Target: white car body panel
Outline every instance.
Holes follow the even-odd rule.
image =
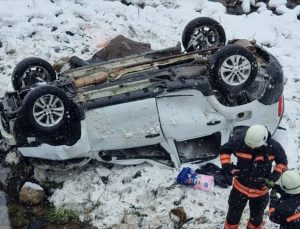
[[[84,157],[94,158],[101,161],[102,160],[98,153],[107,150],[113,150],[131,148],[159,144],[168,152],[175,167],[180,167],[180,161],[177,150],[175,145],[175,141],[181,141],[198,138],[210,135],[217,132],[221,132],[221,144],[227,142],[234,127],[239,126],[248,126],[259,123],[267,126],[271,133],[275,132],[281,117],[277,116],[278,108],[278,103],[270,105],[265,105],[256,100],[244,105],[229,107],[223,105],[219,103],[215,96],[204,96],[200,91],[194,90],[185,90],[172,93],[167,93],[156,98],[152,98],[110,106],[87,111],[85,113],[85,118],[81,123],[81,137],[74,145],[70,146],[63,145],[57,146],[53,146],[46,144],[42,144],[36,147],[19,147],[19,150],[23,156],[40,158],[54,160],[63,160]],[[135,159],[122,161],[118,161],[113,159],[111,163],[128,164],[137,164],[152,161],[145,159]],[[245,116],[241,117],[237,115],[244,112]],[[206,125],[209,123],[218,122],[212,125]],[[152,137],[145,138],[147,135]]]
[[[159,119],[156,105],[155,98],[152,98],[131,102],[96,109],[90,110],[85,113],[86,117],[85,118],[88,131],[88,137],[92,151],[122,149],[144,146],[156,144],[159,142],[163,141],[163,136],[161,131]],[[147,137],[152,135],[157,137]]]
[[[214,109],[225,116],[227,120],[231,120],[234,126],[250,126],[256,124],[261,124],[267,127],[269,131],[273,134],[276,130],[280,121],[281,117],[278,116],[278,102],[271,105],[267,105],[260,103],[257,99],[251,102],[243,105],[232,107],[228,107],[223,105],[217,100],[215,96],[208,96],[207,99]],[[247,114],[243,117],[241,119],[237,116],[241,113]],[[244,117],[248,116],[247,118]]]
[[[167,95],[157,98],[157,104],[159,112],[162,128],[164,133],[167,137],[175,140],[180,141],[197,138],[204,136],[210,135],[214,133],[222,130],[228,128],[228,124],[224,116],[214,110],[212,106],[208,103],[206,98],[200,91],[196,90],[186,90],[181,92],[170,93]],[[219,121],[221,122],[215,125],[208,125],[206,124],[212,122]]]

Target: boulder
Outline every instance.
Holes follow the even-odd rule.
[[[19,193],[19,201],[30,205],[38,205],[42,203],[45,196],[44,189],[40,186],[36,184],[30,182],[26,182],[21,189],[21,190]]]

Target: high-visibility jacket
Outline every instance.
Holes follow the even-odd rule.
[[[278,180],[283,171],[287,170],[287,158],[284,150],[280,144],[276,140],[269,138],[267,142],[267,146],[263,146],[257,149],[253,149],[247,146],[244,141],[244,136],[240,136],[240,137],[227,143],[220,147],[220,159],[223,169],[228,171],[228,172],[235,168],[240,170],[240,172],[234,180],[233,185],[234,188],[243,193],[249,197],[256,197],[264,195],[269,191],[267,190],[263,190],[262,187],[264,186],[266,178],[274,181]],[[232,154],[238,159],[236,165],[232,164]],[[275,162],[275,166],[273,169],[272,166],[273,162]]]
[[[275,203],[271,202],[269,210],[269,217],[272,222],[279,224],[281,229],[300,229],[300,194],[294,195],[286,194]]]

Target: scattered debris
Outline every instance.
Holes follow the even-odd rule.
[[[31,38],[36,35],[36,34],[35,30],[34,32],[33,32],[28,36]]]
[[[228,188],[232,183],[232,176],[229,174],[228,174],[216,165],[212,163],[207,163],[204,165],[199,169],[195,170],[196,173],[201,174],[210,175],[214,177],[214,181],[216,185],[222,188]]]
[[[182,226],[186,221],[186,214],[183,207],[178,207],[173,209],[172,209],[169,214],[170,218],[174,223],[174,227],[175,229],[179,228],[183,227]]]
[[[102,176],[100,177],[103,183],[106,184],[107,184],[109,179],[108,180],[108,176]]]
[[[74,36],[76,34],[70,31],[66,31],[65,33],[70,36]]]
[[[57,30],[58,28],[55,26],[53,26],[51,30],[51,32],[53,32]]]
[[[181,195],[179,200],[173,202],[175,206],[177,206],[181,204],[182,200],[186,198],[186,196],[187,195],[183,194]]]
[[[62,69],[67,65],[68,65],[69,61],[69,57],[63,57],[61,58],[52,65],[54,69],[57,73],[61,72]]]
[[[12,55],[15,54],[16,50],[14,49],[10,49],[6,51],[7,56],[8,55]]]
[[[142,176],[142,171],[141,170],[137,172],[133,177],[135,179]]]
[[[194,220],[198,223],[196,224],[205,224],[209,222],[209,221],[205,216],[201,216],[197,218]]]

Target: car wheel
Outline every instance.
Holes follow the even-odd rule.
[[[11,81],[12,79],[12,85],[15,90],[18,90],[24,88],[22,87],[30,86],[36,83],[43,82],[50,82],[55,80],[56,78],[56,73],[54,69],[51,65],[51,64],[44,60],[40,58],[34,57],[30,57],[23,60],[17,64],[12,74]]]
[[[209,48],[221,46],[225,45],[226,39],[225,31],[221,25],[216,21],[210,18],[206,17],[199,17],[189,22],[184,29],[182,36],[182,43],[184,48],[188,52]]]
[[[247,49],[238,45],[231,44],[217,51],[213,56],[210,63],[209,68],[209,74],[212,80],[214,85],[218,88],[226,92],[232,92],[236,93],[243,89],[249,85],[253,82],[257,74],[258,68],[257,64],[256,59],[252,53]]]
[[[23,103],[24,112],[30,123],[32,127],[39,131],[48,132],[54,131],[60,128],[70,120],[71,111],[71,101],[64,92],[60,89],[54,86],[45,85],[36,88],[30,91],[25,97]]]

